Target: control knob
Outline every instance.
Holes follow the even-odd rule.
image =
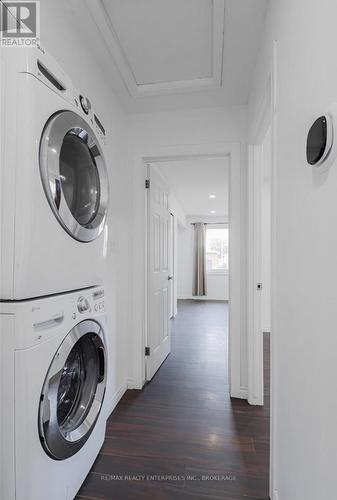
[[[80,98],[80,103],[82,108],[86,115],[87,113],[88,115],[90,108],[91,110],[91,104],[89,100],[85,97],[81,95],[80,94],[79,100]]]
[[[84,297],[81,297],[78,299],[77,306],[79,313],[84,313],[90,309],[90,305],[89,300]]]

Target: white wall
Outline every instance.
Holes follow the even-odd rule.
[[[228,273],[222,274],[217,274],[207,273],[207,297],[192,297],[193,271],[193,253],[194,231],[194,227],[191,223],[191,219],[187,218],[187,226],[178,229],[178,299],[216,300],[229,300],[229,286]]]
[[[239,304],[241,325],[239,331],[233,332],[239,338],[240,350],[237,354],[237,369],[239,373],[239,388],[237,393],[245,397],[247,392],[247,348],[246,325],[246,219],[247,208],[246,203],[246,174],[247,152],[246,144],[247,128],[247,107],[234,107],[232,108],[212,108],[149,113],[129,116],[130,135],[129,140],[130,144],[129,159],[134,166],[133,175],[133,202],[134,224],[132,230],[134,234],[134,243],[131,248],[130,259],[134,266],[133,270],[132,295],[131,300],[133,311],[132,343],[133,347],[133,370],[130,377],[137,381],[136,386],[140,386],[144,376],[144,369],[139,364],[139,352],[141,352],[141,335],[145,336],[146,324],[143,328],[144,288],[145,276],[140,276],[140,270],[144,265],[143,249],[138,247],[142,237],[145,208],[143,184],[144,180],[143,167],[138,159],[143,156],[152,158],[153,152],[162,149],[175,151],[175,147],[188,148],[199,145],[230,143],[239,143],[241,147],[241,165],[235,167],[239,172],[241,191],[241,197],[238,201],[233,216],[238,221],[238,230],[235,236],[240,243],[238,251],[239,266],[240,270],[239,284],[243,293],[236,298]]]
[[[337,342],[336,325],[337,297],[336,291],[337,273],[337,199],[336,195],[337,177],[337,162],[325,173],[308,165],[305,156],[306,134],[313,120],[324,111],[329,103],[337,101],[336,27],[337,5],[336,0],[271,0],[264,43],[259,58],[251,100],[250,123],[255,123],[257,109],[266,86],[267,74],[270,66],[273,39],[277,40],[277,69],[276,166],[275,215],[276,219],[274,245],[276,261],[273,278],[273,322],[272,326],[273,406],[273,498],[277,500],[334,500],[336,496],[336,454],[337,444],[336,421]]]
[[[75,86],[89,97],[96,112],[107,131],[107,146],[106,157],[109,173],[110,186],[108,259],[106,282],[107,305],[109,310],[109,338],[114,356],[111,367],[113,371],[113,393],[125,390],[128,371],[128,355],[127,336],[129,329],[129,282],[128,278],[129,268],[128,253],[130,233],[129,234],[130,176],[126,162],[126,117],[111,89],[111,83],[113,76],[111,68],[111,57],[106,52],[97,30],[83,6],[83,0],[41,0],[41,43],[59,62],[72,79]]]

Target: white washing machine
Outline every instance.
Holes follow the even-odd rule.
[[[18,302],[1,302],[0,308],[0,499],[12,500],[72,500],[86,477],[103,443],[109,404],[109,351],[107,339],[103,288],[95,287],[84,291]]]
[[[103,284],[107,246],[107,232],[106,221],[108,202],[108,179],[105,153],[105,130],[101,120],[94,111],[88,98],[74,89],[70,79],[55,61],[41,47],[17,50],[0,49],[1,78],[0,169],[1,270],[0,300],[19,300]]]

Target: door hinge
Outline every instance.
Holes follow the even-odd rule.
[[[150,188],[150,179],[146,179],[145,182],[145,188],[148,189]]]
[[[150,347],[145,347],[145,356],[150,356]]]

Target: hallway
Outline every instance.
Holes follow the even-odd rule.
[[[151,382],[142,391],[128,390],[109,419],[105,443],[92,469],[78,495],[77,499],[115,499],[119,500],[136,499],[223,499],[228,500],[255,499],[264,500],[268,498],[269,436],[269,397],[266,389],[266,407],[252,407],[242,400],[231,400],[228,395],[227,364],[227,338],[228,306],[221,302],[193,301],[179,301],[178,314],[172,325],[172,352]],[[265,342],[266,380],[269,384],[269,343],[266,337]]]

